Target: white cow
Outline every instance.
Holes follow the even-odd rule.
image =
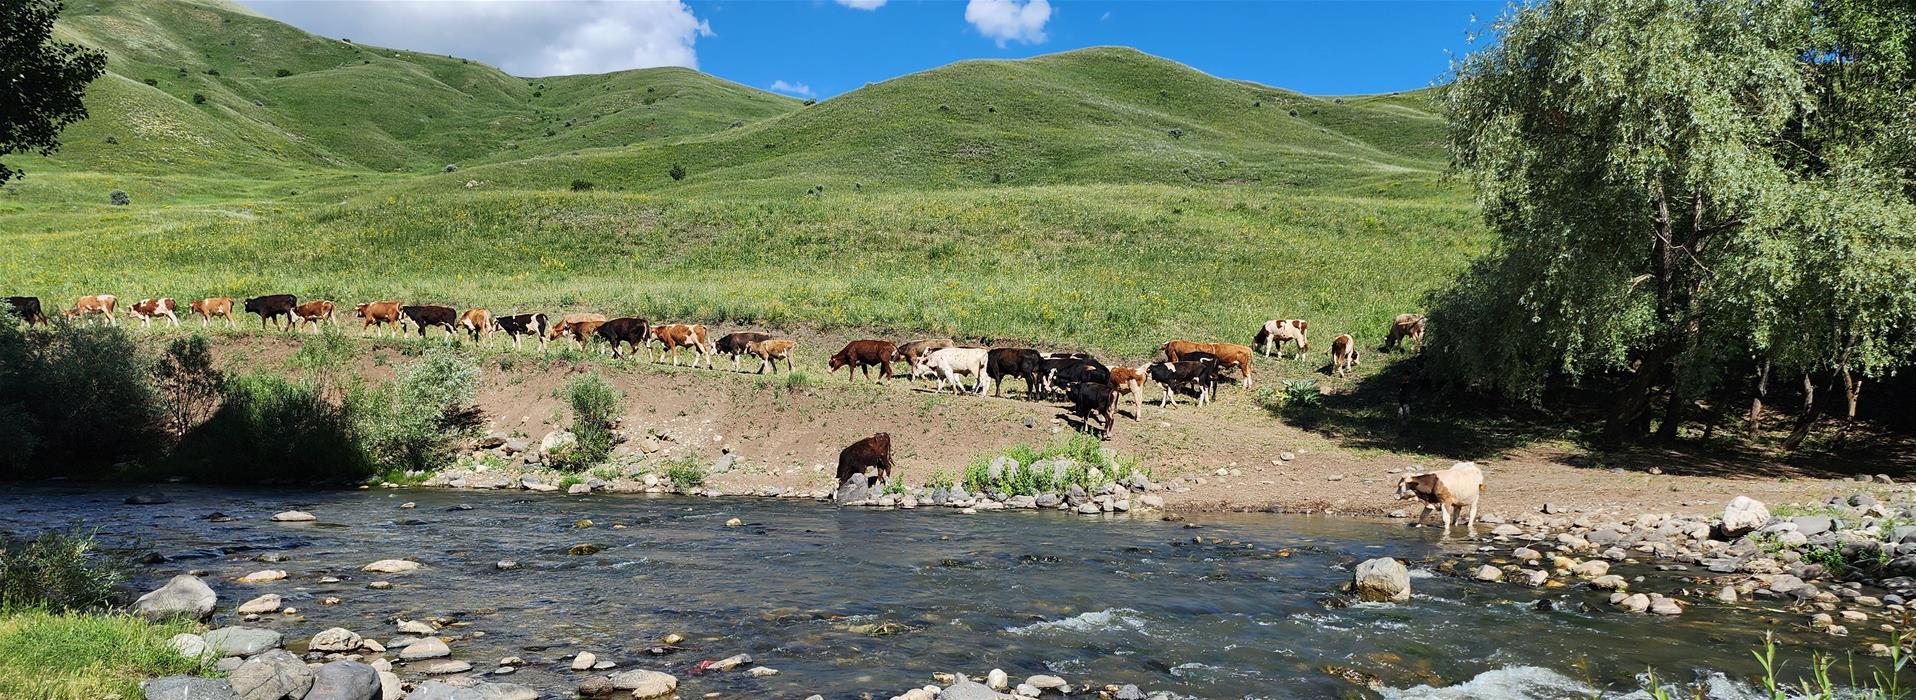
[[[961,393],[963,386],[961,377],[967,375],[976,377],[976,393],[982,395],[989,387],[991,380],[985,373],[989,349],[977,348],[951,347],[936,350],[920,358],[919,362],[913,369],[914,374],[928,374],[936,377],[939,382],[937,390],[942,391],[948,382],[955,393]]]
[[[1453,509],[1460,511],[1467,506],[1469,510],[1466,526],[1474,526],[1479,497],[1484,488],[1484,474],[1474,462],[1460,462],[1445,470],[1419,474],[1407,474],[1400,479],[1396,494],[1400,500],[1414,498],[1423,502],[1416,525],[1421,526],[1424,519],[1431,510],[1440,510],[1443,525],[1447,530],[1453,523]]]

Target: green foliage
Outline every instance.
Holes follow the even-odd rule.
[[[190,335],[172,340],[154,369],[154,382],[166,408],[166,429],[175,440],[184,436],[191,428],[207,418],[217,408],[224,389],[225,377],[213,365],[212,354],[204,336]]]
[[[707,476],[705,470],[695,456],[685,456],[665,463],[664,476],[678,489],[683,491],[693,489],[703,485]]]
[[[302,484],[320,482],[350,483],[363,481],[377,471],[362,436],[361,418],[367,410],[368,400],[361,392],[347,392],[340,402],[329,401],[323,385],[313,380],[293,381],[275,375],[258,373],[228,378],[223,405],[209,419],[187,434],[169,462],[176,472],[191,479],[210,482]]]
[[[621,399],[616,389],[597,374],[583,374],[567,382],[560,392],[573,414],[568,430],[578,438],[577,446],[548,457],[557,468],[575,471],[598,465],[609,456],[613,445],[613,431],[620,419],[619,404]]]
[[[53,39],[54,25],[64,6],[57,0],[12,0],[0,5],[0,28],[5,26],[8,36],[0,45],[0,74],[7,75],[7,95],[4,109],[0,109],[0,155],[29,151],[50,156],[59,146],[58,136],[64,127],[89,116],[82,99],[87,85],[106,71],[106,53]],[[0,163],[0,184],[6,183],[19,172]]]
[[[369,442],[367,449],[376,461],[387,468],[405,471],[430,471],[443,467],[453,461],[458,442],[474,433],[483,421],[483,414],[475,407],[480,371],[473,361],[447,348],[432,348],[421,359],[399,369],[394,384],[388,389],[390,396],[362,411],[360,433]]]
[[[1023,443],[1011,446],[998,454],[975,456],[964,472],[964,487],[972,493],[999,491],[1013,495],[1035,495],[1050,492],[1062,492],[1075,484],[1088,491],[1095,490],[1107,482],[1127,480],[1140,471],[1137,459],[1111,452],[1097,437],[1080,434],[1038,449]],[[995,480],[990,476],[990,464],[1000,456],[1012,460]],[[1057,474],[1055,464],[1065,463],[1064,474]],[[1094,479],[1092,469],[1099,471]]]
[[[214,658],[186,659],[167,641],[174,635],[198,630],[193,622],[182,620],[155,622],[124,614],[96,614],[19,609],[0,611],[0,697],[57,700],[90,700],[109,697],[140,698],[139,681],[171,675],[212,675]]]
[[[330,326],[323,326],[320,333],[305,337],[292,355],[288,357],[287,364],[292,368],[304,371],[312,375],[329,378],[347,367],[358,352],[352,338]]]
[[[158,456],[167,437],[162,429],[165,407],[149,378],[152,360],[121,327],[86,323],[69,325],[52,332],[27,333],[16,323],[0,321],[0,438],[0,477],[19,479],[52,476],[97,477],[110,475],[118,464]]]
[[[571,191],[578,192],[585,192],[594,189],[594,183],[584,179],[573,179],[570,185]]]
[[[93,533],[48,531],[32,539],[0,539],[0,611],[36,609],[60,612],[101,610],[112,602],[115,586],[125,580],[127,565],[115,556],[99,551]]]
[[[668,175],[675,181],[683,180],[687,174],[686,169],[680,164],[674,163],[668,171]]]

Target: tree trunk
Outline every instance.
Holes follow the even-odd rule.
[[[1759,368],[1755,390],[1747,420],[1747,441],[1754,442],[1760,440],[1761,436],[1763,410],[1768,388],[1768,381],[1771,369],[1771,360],[1767,355]]]
[[[1845,367],[1841,372],[1841,379],[1845,393],[1846,411],[1845,416],[1847,420],[1852,421],[1856,418],[1858,400],[1864,380],[1858,377],[1854,377],[1849,368]]]
[[[1783,444],[1783,448],[1788,451],[1795,451],[1807,437],[1819,416],[1820,408],[1816,403],[1816,389],[1812,376],[1806,373],[1803,378],[1805,396],[1803,409],[1794,428]]]

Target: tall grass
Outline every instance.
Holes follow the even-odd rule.
[[[1091,492],[1107,482],[1126,480],[1141,472],[1137,459],[1120,455],[1108,449],[1095,436],[1075,435],[1039,448],[1023,443],[1010,446],[1000,453],[979,455],[973,458],[964,472],[963,483],[967,490],[974,493],[998,491],[1013,495],[1034,495],[1068,490],[1072,484]],[[990,464],[1001,456],[1011,460],[995,479],[991,476]],[[1061,478],[1052,465],[1060,460],[1067,464]]]
[[[30,539],[7,538],[0,541],[0,610],[31,608],[59,612],[92,610],[106,607],[112,602],[116,585],[125,580],[127,567],[119,558],[99,550],[93,533],[49,531]]]
[[[171,636],[195,630],[191,622],[178,620],[158,623],[118,613],[51,612],[33,609],[0,610],[0,698],[47,700],[96,700],[109,697],[138,698],[140,680],[171,675],[210,675],[212,660],[183,658],[168,642]]]

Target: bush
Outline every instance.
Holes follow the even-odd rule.
[[[706,477],[705,470],[696,462],[696,458],[688,456],[671,462],[666,465],[665,476],[675,487],[681,490],[690,490],[703,485]]]
[[[574,179],[570,184],[571,191],[578,192],[591,191],[594,187],[594,183],[583,179]]]
[[[603,463],[610,454],[613,442],[613,431],[617,424],[620,397],[616,389],[597,374],[586,374],[569,381],[561,390],[561,397],[566,401],[572,412],[572,421],[568,429],[577,437],[577,445],[557,455],[549,455],[555,468],[577,471]]]
[[[459,166],[456,164],[447,164],[442,168],[442,172],[447,173],[451,173],[455,172],[459,170]]]
[[[216,69],[208,69],[203,72],[209,76],[218,77],[222,74]]]
[[[192,100],[195,105],[204,104],[207,100],[206,96],[201,93],[194,93],[192,96]]]
[[[74,324],[54,333],[28,335],[17,323],[0,323],[0,479],[42,478],[49,476],[96,478],[109,475],[117,464],[157,456],[163,446],[163,407],[147,375],[152,363],[126,331],[117,326]]]
[[[1180,139],[1184,134],[1182,129],[1171,129],[1167,132],[1172,138],[1176,139]]]
[[[124,190],[114,189],[109,194],[109,200],[112,205],[121,206],[125,206],[130,204],[130,196]]]
[[[157,86],[159,80],[152,78],[145,78],[141,81],[150,86]]]
[[[268,373],[228,378],[223,404],[214,415],[189,433],[173,455],[172,465],[182,476],[201,481],[236,483],[360,482],[375,473],[374,465],[361,439],[359,413],[368,409],[366,396],[351,391],[338,404],[327,399],[322,383],[310,380],[297,383]]]
[[[275,77],[281,78],[288,77],[293,74],[290,70],[282,68],[275,70]]]
[[[1136,459],[1121,456],[1104,448],[1102,441],[1095,436],[1079,434],[1040,449],[1024,444],[1013,445],[998,455],[982,455],[973,459],[964,474],[964,486],[973,493],[999,491],[1014,495],[1031,495],[1063,491],[1075,484],[1090,492],[1108,482],[1125,480],[1140,472]],[[990,464],[1000,456],[1009,458],[1013,464],[1003,469],[995,480],[990,473]],[[1051,463],[1038,463],[1065,459],[1068,465],[1062,479],[1057,476]],[[1095,479],[1092,469],[1099,471]]]
[[[686,168],[679,164],[673,164],[667,174],[675,181],[683,180],[687,174]]]
[[[209,416],[218,407],[225,382],[224,376],[212,366],[212,356],[204,336],[193,335],[174,340],[154,368],[154,382],[162,398],[167,415],[166,430],[174,440],[180,439],[194,426]]]
[[[368,402],[360,416],[360,433],[368,439],[367,450],[382,467],[405,471],[426,471],[440,468],[454,461],[456,442],[476,431],[483,422],[483,413],[474,406],[480,373],[476,364],[448,349],[435,347],[417,361],[400,369],[393,385],[373,402]]]
[[[112,601],[115,586],[125,579],[127,566],[119,558],[98,551],[93,534],[50,531],[30,540],[8,539],[0,542],[0,610],[40,609],[58,612],[95,610],[107,607]]]

